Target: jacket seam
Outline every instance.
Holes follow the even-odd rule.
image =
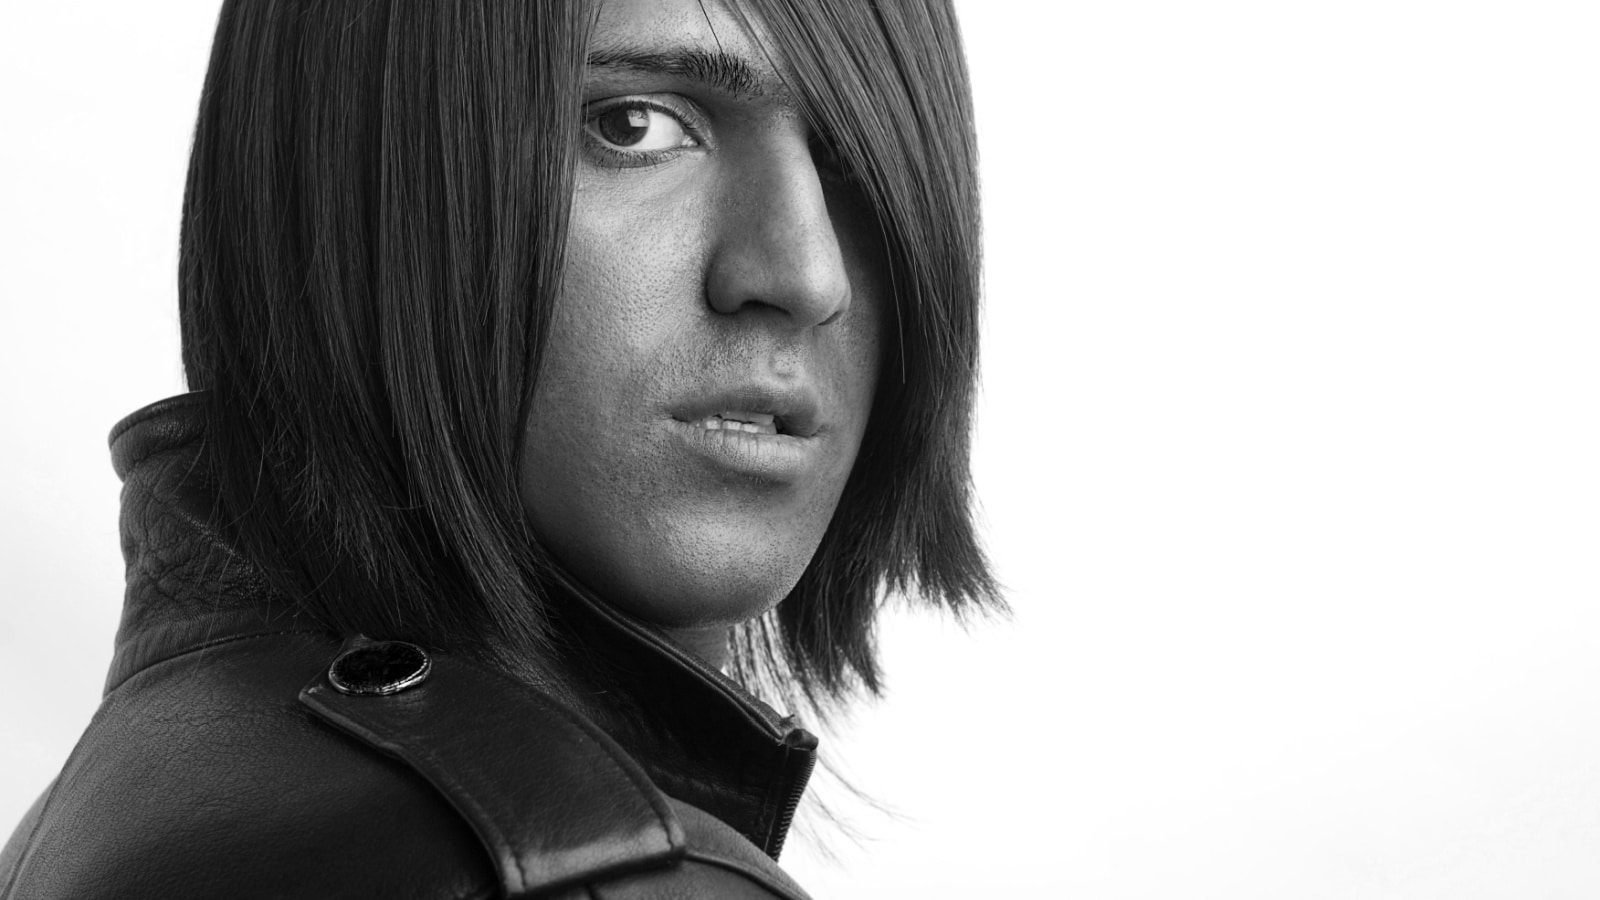
[[[441,784],[442,791],[447,798],[469,807],[479,821],[490,823],[496,821],[460,782],[452,775],[435,754],[425,749],[412,746],[408,751],[419,762],[424,762]],[[493,839],[497,852],[510,857],[516,867],[520,881],[519,890],[525,891],[536,886],[530,885],[526,869],[521,856],[514,845],[496,827]],[[427,778],[426,774],[418,772]],[[363,730],[368,730],[364,725]]]
[[[301,628],[299,629],[285,629],[230,636],[209,640],[154,661],[130,673],[105,695],[107,698],[122,690],[125,685],[137,675],[178,660],[194,653],[231,643],[268,637],[299,634],[328,634],[320,629]]]
[[[228,562],[246,562],[237,551],[220,540],[208,524],[197,521],[168,496],[153,495],[148,499],[152,507],[158,507],[160,514],[187,523],[196,533],[205,538],[212,549],[220,549],[229,559],[223,562],[224,571]],[[193,651],[213,645],[212,639],[207,638],[200,644],[180,650],[168,656],[150,661],[129,672],[113,686],[107,686],[107,695],[127,680],[145,669]],[[140,459],[140,463],[157,456],[178,453],[183,447],[179,446],[157,450]],[[141,556],[139,570],[159,580],[160,574],[151,572],[146,562],[147,556]],[[122,649],[121,645],[113,656],[111,673],[116,673]],[[199,463],[196,458],[191,460],[189,472],[185,473],[185,481]],[[251,632],[245,635],[233,635],[229,637],[247,637],[261,632]],[[215,609],[212,614],[190,618],[214,618]],[[279,629],[278,634],[298,629]],[[132,575],[130,563],[130,583]]]
[[[479,670],[512,686],[519,691],[529,693],[535,701],[555,712],[588,741],[601,750],[617,769],[646,801],[662,828],[667,833],[669,847],[671,842],[670,812],[655,785],[638,773],[633,772],[622,761],[626,757],[596,738],[589,729],[598,730],[596,726],[583,721],[570,710],[527,685],[504,676],[492,670]]]
[[[645,801],[665,834],[668,850],[672,845],[672,832],[666,806],[658,800],[658,790],[648,780],[635,777],[619,755],[590,733],[573,713],[529,686],[492,670],[471,666],[471,670],[488,677],[496,678],[545,708],[567,723],[585,744],[599,750],[612,766]],[[452,802],[469,808],[477,820],[491,825],[497,821],[475,798],[440,760],[436,754],[423,746],[407,744],[404,751],[417,762],[426,762],[433,775],[418,771],[427,780],[432,781]],[[500,829],[494,828],[493,840],[497,851],[512,858],[521,881],[519,890],[542,889],[555,885],[531,884],[522,857]],[[382,744],[386,739],[363,721],[358,726],[366,738]]]
[[[657,822],[666,834],[666,844],[671,847],[671,828],[654,794],[656,790],[652,784],[642,784],[613,751],[586,731],[576,717],[559,705],[540,695],[536,695],[536,701],[550,708],[578,732],[583,740],[599,749],[612,764],[614,769],[621,773],[636,792],[642,795],[650,809],[656,816]],[[519,854],[516,858],[524,889],[529,887],[527,875]],[[507,679],[503,679],[519,689],[527,689],[522,684]]]
[[[732,872],[746,878],[763,888],[787,900],[805,900],[804,895],[795,893],[787,886],[766,877],[760,869],[737,860],[730,859],[691,849],[686,858]]]

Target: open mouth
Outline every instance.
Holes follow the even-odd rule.
[[[814,387],[803,383],[770,385],[758,383],[738,385],[726,388],[713,387],[695,392],[666,410],[671,417],[702,436],[717,432],[722,439],[739,436],[792,438],[796,440],[814,438],[823,428],[820,399]],[[785,441],[758,442],[777,444]]]
[[[782,420],[772,414],[737,411],[725,411],[690,423],[696,427],[710,431],[736,431],[745,433],[775,435],[788,433],[783,426]]]
[[[722,477],[732,474],[764,484],[799,484],[816,475],[833,449],[827,441],[813,439],[820,433],[819,405],[813,391],[805,388],[786,391],[758,387],[728,390],[691,401],[670,414],[678,424],[675,430],[684,447],[705,462]]]

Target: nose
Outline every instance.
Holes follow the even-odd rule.
[[[828,325],[850,307],[852,289],[841,246],[829,211],[826,193],[804,134],[790,133],[733,162],[720,199],[718,242],[707,273],[707,296],[710,307],[721,314],[733,314],[753,308],[769,308],[785,312],[798,327]]]

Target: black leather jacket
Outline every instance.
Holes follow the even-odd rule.
[[[295,618],[251,564],[233,553],[207,520],[211,502],[193,474],[200,429],[192,401],[179,396],[147,407],[120,423],[112,435],[114,464],[124,480],[122,531],[128,574],[127,598],[103,703],[59,776],[24,819],[0,856],[0,898],[189,897],[580,898],[806,896],[774,863],[815,758],[815,738],[670,643],[574,588],[565,627],[580,629],[588,651],[606,657],[612,677],[579,712],[533,687],[451,655],[405,646],[374,647],[357,636],[332,635]],[[392,693],[359,692],[397,686],[408,673],[416,683]]]

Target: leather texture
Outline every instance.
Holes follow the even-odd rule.
[[[449,799],[489,852],[506,892],[514,895],[681,859],[685,849],[683,831],[664,796],[651,785],[641,769],[599,730],[525,686],[453,660],[437,661],[429,677],[416,687],[390,697],[351,696],[335,691],[320,674],[300,693],[300,701],[332,726],[401,760]],[[482,742],[482,717],[487,709],[497,712],[494,743]],[[536,773],[526,768],[528,758],[542,761]],[[548,827],[548,820],[560,821],[560,828]]]
[[[193,897],[577,898],[806,897],[773,862],[815,757],[815,738],[657,635],[568,584],[575,640],[591,661],[577,707],[558,702],[539,688],[451,654],[430,652],[432,668],[416,686],[388,696],[344,695],[326,679],[331,662],[364,638],[331,634],[298,617],[209,522],[210,499],[194,465],[200,431],[191,400],[180,396],[137,412],[113,431],[113,460],[124,481],[123,542],[129,568],[128,595],[103,703],[58,776],[0,852],[0,898]]]

